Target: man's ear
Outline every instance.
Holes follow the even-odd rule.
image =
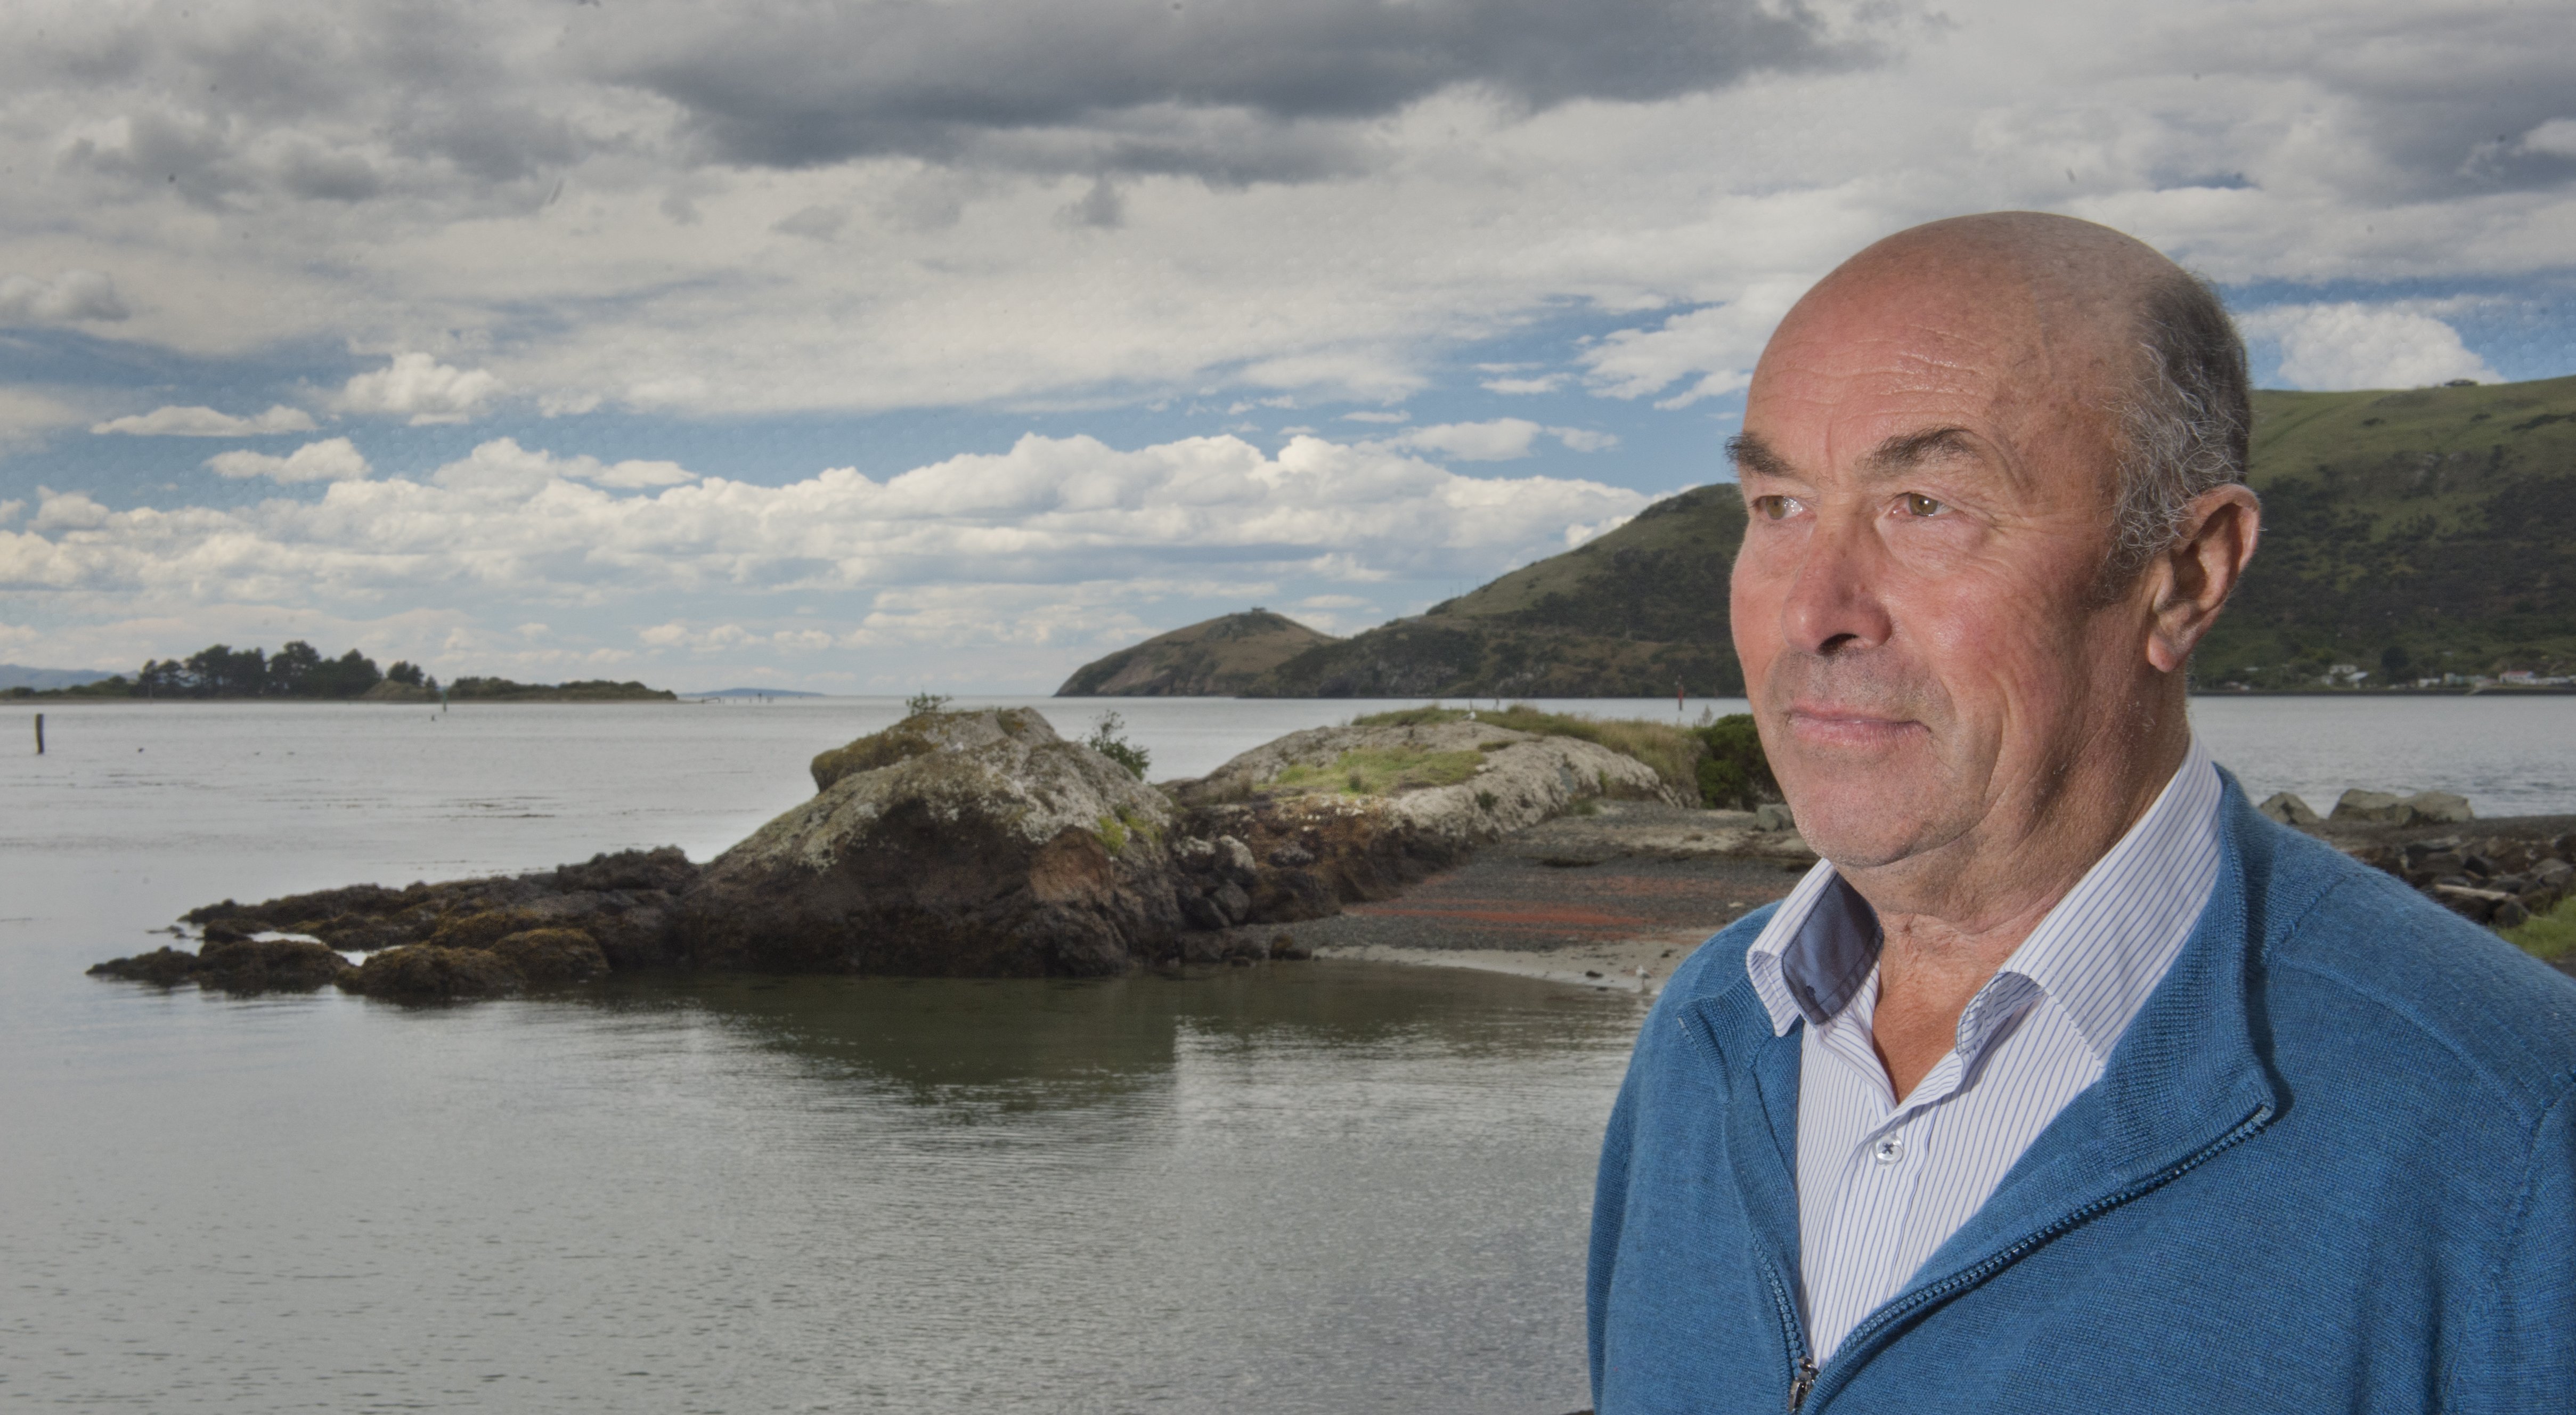
[[[2188,661],[2191,651],[2215,621],[2255,552],[2260,530],[2260,499],[2243,484],[2228,484],[2210,490],[2193,501],[2182,537],[2147,566],[2152,625],[2147,648],[2148,660],[2158,672],[2175,673]]]

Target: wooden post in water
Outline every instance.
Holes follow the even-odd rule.
[[[43,755],[45,751],[44,724],[44,715],[40,712],[35,715],[34,724],[36,755]]]

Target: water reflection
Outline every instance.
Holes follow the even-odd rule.
[[[1121,1104],[1168,1083],[1185,1050],[1209,1058],[1329,1051],[1350,1058],[1401,1051],[1415,1058],[1493,1059],[1617,1042],[1632,1033],[1641,1004],[1631,995],[1534,986],[1517,979],[1346,962],[1142,974],[1099,980],[990,980],[658,975],[619,977],[564,1005],[641,1025],[685,1020],[718,1028],[767,1052],[796,1060],[809,1079],[883,1089],[913,1105],[1029,1110]]]

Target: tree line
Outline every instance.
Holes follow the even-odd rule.
[[[132,696],[160,698],[351,698],[361,696],[385,681],[436,691],[437,681],[418,666],[401,660],[381,672],[374,661],[355,648],[336,658],[327,658],[304,640],[293,640],[272,655],[257,647],[237,650],[222,644],[212,645],[184,659],[149,660],[126,688]],[[124,680],[121,675],[91,687],[93,693]]]

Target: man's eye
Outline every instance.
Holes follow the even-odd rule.
[[[1931,517],[1939,515],[1948,509],[1944,503],[1920,494],[1908,493],[1901,498],[1901,506],[1908,515],[1918,517]]]
[[[1758,513],[1768,520],[1782,520],[1795,513],[1799,508],[1795,499],[1784,495],[1767,495],[1755,498],[1753,504]]]

